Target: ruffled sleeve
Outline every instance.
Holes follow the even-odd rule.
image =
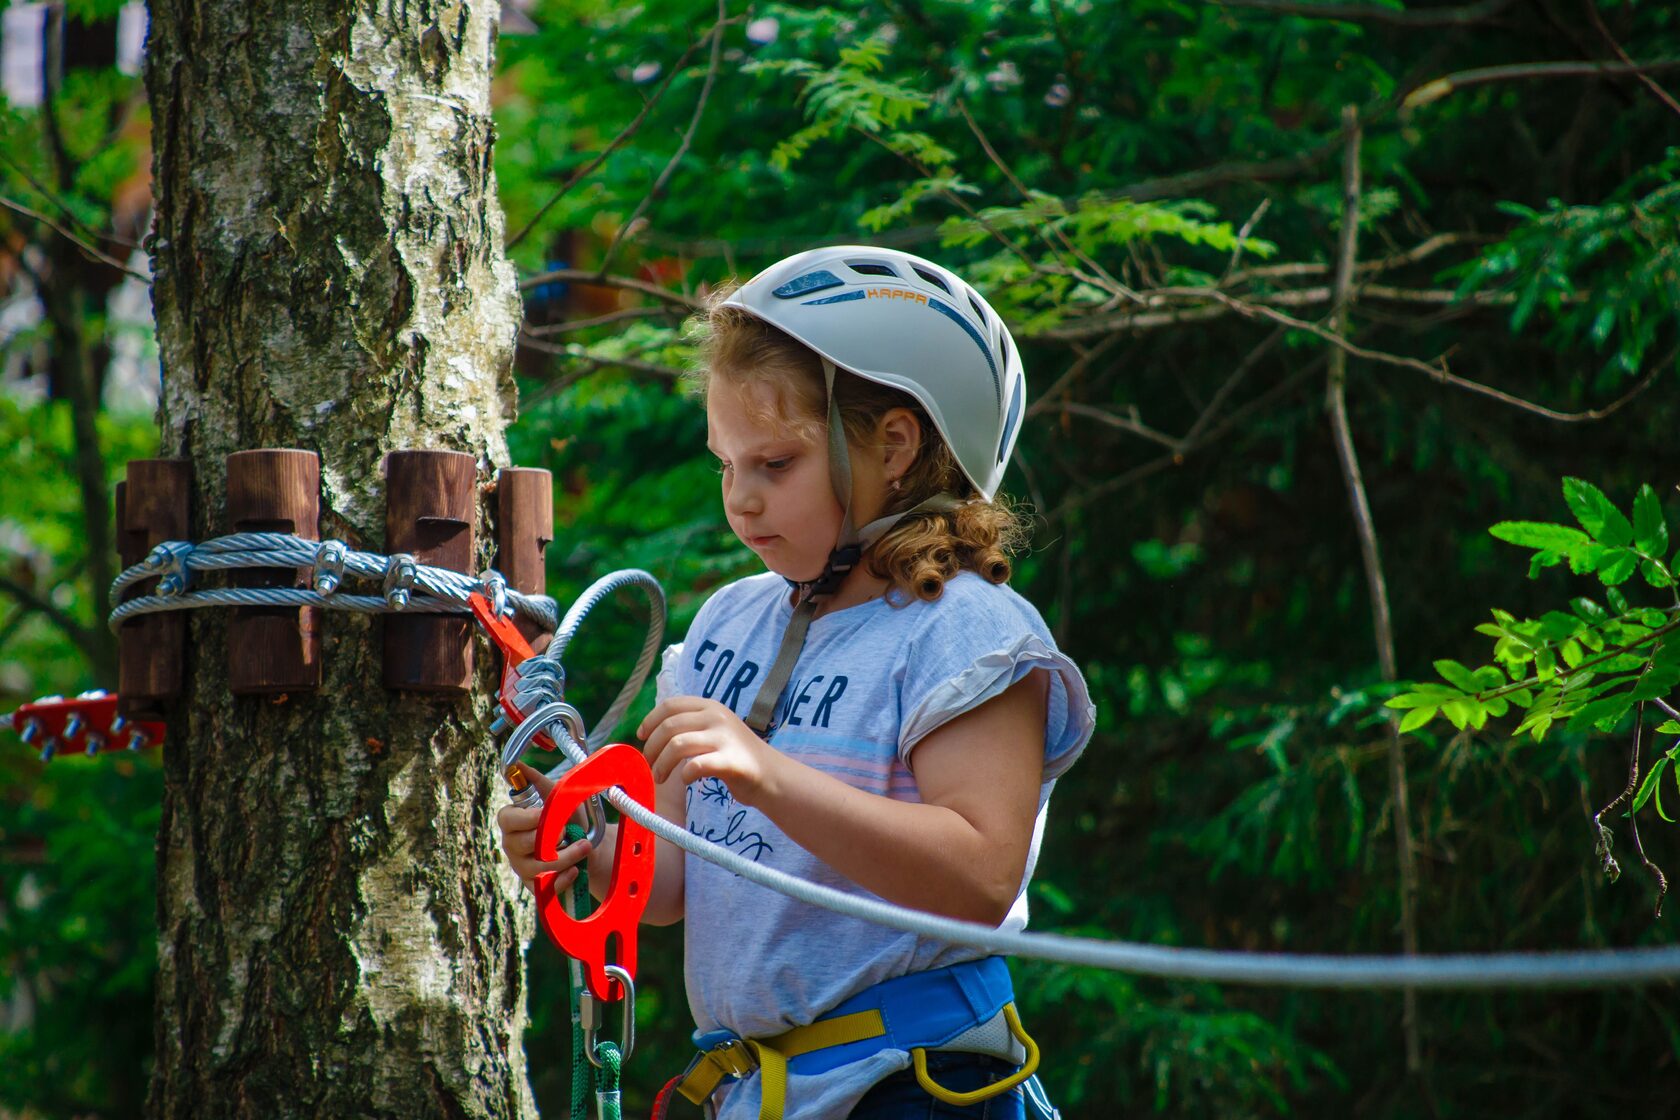
[[[1044,746],[1044,782],[1053,780],[1070,767],[1088,742],[1095,727],[1095,712],[1084,678],[1073,661],[1059,651],[1035,609],[1009,589],[983,584],[930,615],[930,624],[909,649],[902,694],[904,714],[898,755],[908,766],[910,754],[922,738],[946,722],[996,697],[1037,668],[1047,670],[1050,680]]]
[[[682,663],[683,643],[674,643],[665,647],[662,654],[660,667],[655,676],[655,705],[673,696],[685,694],[679,683],[679,673]]]

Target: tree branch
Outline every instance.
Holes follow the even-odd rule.
[[[520,289],[527,290],[550,282],[563,281],[631,290],[681,307],[688,311],[695,311],[701,308],[701,301],[686,295],[640,279],[614,275],[601,275],[591,269],[565,268],[545,272],[520,282]]]
[[[1399,27],[1418,29],[1468,26],[1487,22],[1513,4],[1514,0],[1490,0],[1457,8],[1425,9],[1404,9],[1352,3],[1346,4],[1312,3],[1299,0],[1205,0],[1217,7],[1254,9],[1278,14],[1345,22],[1378,23]]]
[[[1613,36],[1599,14],[1595,0],[1585,0],[1585,7],[1595,26],[1624,64],[1636,65],[1620,44]],[[1658,83],[1642,70],[1637,73],[1639,78],[1655,95],[1660,101],[1672,111],[1680,116],[1680,104]]]
[[[1613,77],[1635,75],[1680,68],[1680,58],[1622,63],[1589,61],[1545,62],[1507,65],[1462,71],[1436,78],[1414,89],[1402,99],[1402,109],[1413,109],[1432,103],[1467,88],[1495,82],[1538,78],[1549,79],[1568,77]]]
[[[1378,540],[1346,408],[1345,385],[1348,350],[1338,347],[1329,352],[1326,403],[1338,456],[1358,536],[1370,597],[1374,638],[1383,679],[1392,683],[1398,676],[1389,603]],[[1334,289],[1328,330],[1339,338],[1346,334],[1348,309],[1354,285],[1361,186],[1359,157],[1361,133],[1356,109],[1350,105],[1343,109],[1344,154],[1343,200]],[[1402,946],[1404,955],[1415,956],[1419,950],[1416,917],[1417,883],[1404,748],[1395,719],[1387,718],[1389,771],[1399,867]],[[1404,990],[1402,1025],[1408,1072],[1416,1076],[1422,1069],[1416,991],[1410,987]]]
[[[676,314],[669,306],[643,306],[624,309],[585,319],[571,320],[559,323],[524,327],[524,333],[530,337],[540,338],[592,328],[626,320]]]
[[[106,660],[105,650],[101,646],[95,631],[82,625],[48,598],[8,576],[0,575],[0,590],[17,601],[21,607],[44,616],[66,635],[88,661],[91,666],[102,667]]]
[[[75,245],[92,259],[109,266],[125,274],[150,284],[151,277],[137,271],[85,241],[44,214],[4,196],[0,196],[0,206],[36,220]]]
[[[553,206],[581,181],[596,170],[615,151],[636,134],[654,107],[693,55],[708,39],[710,33],[695,40],[671,68],[665,79],[647,100],[638,114],[595,158],[567,179],[553,197],[548,200],[515,236],[509,240],[505,248],[509,252],[526,237]]]
[[[619,226],[602,258],[598,271],[603,274],[607,271],[621,244],[656,199],[661,197],[669,179],[690,148],[706,107],[718,73],[724,28],[734,21],[726,12],[726,0],[718,0],[717,19],[711,30],[711,55],[701,90],[687,128],[676,151],[664,167],[651,188],[643,197],[629,219]]]

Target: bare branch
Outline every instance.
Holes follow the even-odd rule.
[[[152,278],[135,270],[85,241],[44,214],[4,196],[0,196],[0,205],[13,211],[38,221],[77,246],[84,254],[125,274],[150,284]]]
[[[616,150],[635,135],[676,77],[686,66],[691,57],[707,40],[711,32],[695,40],[671,68],[665,79],[648,99],[639,113],[593,160],[570,176],[553,197],[548,200],[517,234],[508,241],[505,249],[510,250],[524,239],[553,206],[581,181],[596,170]]]
[[[625,276],[603,275],[588,269],[567,268],[549,271],[521,281],[520,286],[523,291],[551,282],[566,281],[631,290],[681,307],[689,311],[699,310],[703,304],[697,299],[643,280]]]
[[[676,151],[665,166],[651,188],[643,197],[629,219],[619,226],[601,261],[598,271],[603,274],[608,270],[617,251],[628,234],[633,230],[655,200],[661,197],[669,179],[690,148],[708,102],[719,68],[724,28],[734,21],[726,13],[726,0],[718,0],[718,17],[711,30],[711,55],[701,90],[687,128]]]
[[[1369,594],[1374,638],[1383,679],[1391,682],[1397,679],[1397,666],[1389,601],[1378,539],[1347,412],[1345,391],[1347,350],[1338,348],[1329,351],[1326,406],[1359,541]],[[1328,331],[1341,340],[1346,335],[1348,311],[1354,288],[1361,189],[1360,161],[1361,133],[1356,107],[1347,105],[1342,114],[1345,144],[1343,167],[1343,201]],[[1390,793],[1393,804],[1399,875],[1402,947],[1404,955],[1413,956],[1418,952],[1416,867],[1403,740],[1393,717],[1387,720]],[[1416,991],[1408,987],[1403,994],[1402,1026],[1408,1071],[1414,1075],[1422,1069]]]
[[[43,615],[68,637],[92,666],[102,666],[106,660],[106,651],[102,648],[98,634],[90,628],[83,626],[49,599],[29,587],[5,575],[0,575],[0,591],[11,596],[25,609]]]
[[[1250,351],[1221,385],[1184,437],[1184,443],[1190,444],[1195,442],[1214,418],[1226,399],[1257,364],[1286,334],[1281,328],[1272,333],[1261,343]]]
[[[1033,195],[1026,186],[1014,173],[997,152],[962,100],[958,98],[956,106],[973,134],[989,157],[1017,190],[1024,201],[1032,201]],[[1087,269],[1104,280],[1108,291],[1137,301],[1137,296],[1085,252],[1079,249],[1060,227],[1052,227],[1051,232],[1067,251]],[[1038,232],[1044,238],[1044,231],[1041,227]]]
[[[1586,0],[1585,6],[1597,29],[1622,61],[1629,65],[1636,65],[1608,29],[1598,11],[1594,0]],[[1680,104],[1658,83],[1641,69],[1636,76],[1671,110],[1680,116]]]
[[[675,380],[684,376],[686,372],[678,368],[641,360],[635,357],[612,357],[590,354],[580,346],[548,343],[522,333],[518,345],[541,352],[561,357],[574,362],[586,363],[597,369],[608,368],[620,368],[669,380]]]
[[[542,338],[592,328],[626,320],[660,316],[670,316],[677,313],[669,307],[662,306],[650,307],[644,306],[624,309],[585,319],[565,321],[561,323],[531,326],[525,326],[524,331],[527,336]]]
[[[1359,347],[1320,325],[1293,317],[1269,307],[1239,300],[1220,293],[1212,293],[1214,298],[1247,317],[1259,317],[1311,333],[1354,356],[1388,365],[1420,372],[1441,383],[1485,396],[1510,406],[1559,422],[1589,422],[1604,419],[1617,411],[1646,388],[1656,375],[1655,371],[1621,398],[1602,408],[1570,413],[1559,412],[1475,381],[1456,376],[1446,369],[1444,364],[1432,364],[1415,359]]]
[[[1490,0],[1457,8],[1405,9],[1353,3],[1313,3],[1300,0],[1206,0],[1218,7],[1252,9],[1279,14],[1346,22],[1379,23],[1398,27],[1420,29],[1473,25],[1487,22],[1513,4],[1514,0]]]
[[[1589,61],[1545,62],[1507,65],[1461,71],[1431,80],[1408,93],[1402,101],[1402,108],[1411,109],[1432,103],[1467,88],[1495,82],[1538,78],[1549,79],[1568,77],[1614,77],[1645,74],[1679,68],[1680,58],[1623,63]]]
[[[1176,454],[1183,455],[1184,441],[1153,429],[1136,419],[1123,416],[1089,405],[1076,402],[1065,402],[1060,405],[1060,411],[1095,419],[1110,426],[1126,431],[1168,448]]]
[[[92,237],[106,239],[125,249],[133,250],[141,247],[133,241],[119,235],[113,230],[108,232],[95,229],[80,219],[65,200],[43,183],[18,159],[0,148],[0,160],[7,164],[36,191],[54,204],[68,222],[84,231]]]

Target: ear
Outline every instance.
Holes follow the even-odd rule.
[[[884,469],[889,478],[898,478],[908,471],[915,462],[922,445],[922,426],[917,416],[910,409],[900,407],[891,409],[879,419],[877,431]]]

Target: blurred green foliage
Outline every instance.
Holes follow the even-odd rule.
[[[878,239],[938,258],[979,282],[1015,327],[1035,400],[1006,489],[1032,502],[1039,531],[1015,578],[1086,672],[1101,715],[1093,747],[1057,789],[1034,894],[1036,927],[1170,944],[1332,953],[1397,951],[1399,903],[1386,741],[1390,699],[1411,689],[1379,674],[1358,541],[1323,407],[1322,340],[1233,312],[1156,326],[1104,327],[1133,308],[1112,286],[1165,294],[1150,310],[1206,312],[1215,287],[1256,304],[1327,283],[1341,212],[1341,108],[1358,105],[1363,128],[1362,262],[1438,247],[1367,280],[1428,297],[1357,296],[1353,337],[1561,412],[1600,408],[1655,379],[1603,421],[1562,423],[1389,363],[1352,361],[1348,403],[1385,564],[1402,677],[1441,675],[1460,700],[1481,690],[1474,621],[1494,613],[1495,662],[1538,674],[1543,648],[1566,667],[1634,606],[1574,607],[1582,582],[1661,584],[1585,547],[1638,550],[1673,479],[1676,116],[1635,80],[1489,82],[1407,111],[1406,92],[1451,71],[1614,53],[1587,13],[1525,3],[1489,7],[1480,22],[1413,27],[1368,13],[1341,20],[1180,0],[728,5],[717,72],[708,76],[710,4],[557,0],[532,7],[535,34],[502,39],[497,95],[499,184],[521,273],[600,267],[691,295],[823,242]],[[1432,994],[1420,1000],[1425,1074],[1406,1075],[1398,995],[1246,990],[1022,964],[1017,969],[1026,1021],[1045,1049],[1044,1079],[1069,1117],[1116,1114],[1580,1117],[1669,1110],[1680,1042],[1672,988],[1541,995]],[[634,309],[639,317],[537,336],[521,355],[522,420],[509,435],[514,461],[555,471],[557,521],[549,588],[563,603],[608,569],[640,565],[666,584],[678,637],[709,590],[755,566],[724,525],[703,451],[704,417],[672,379],[691,354],[678,303],[656,304],[573,281],[526,292],[532,329]],[[13,748],[5,757],[0,947],[13,985],[49,993],[0,1051],[0,1105],[50,1115],[134,1113],[147,1050],[151,763],[32,765]],[[1626,785],[1628,734],[1560,718],[1542,742],[1510,737],[1522,712],[1448,710],[1407,734],[1424,950],[1461,951],[1671,943],[1643,873],[1608,882],[1592,817]],[[6,550],[31,549],[62,582],[63,608],[86,626],[66,428],[48,404],[8,412]],[[640,1046],[626,1080],[633,1111],[687,1058],[679,930],[655,930],[643,955]],[[64,635],[33,614],[8,629],[0,660],[9,697],[93,684]],[[567,1046],[560,959],[540,942],[532,951],[531,1073],[541,1104],[563,1108]],[[603,710],[637,646],[635,609],[605,607],[573,647],[571,691],[587,715]],[[1598,15],[1637,58],[1673,57],[1680,14],[1648,1],[1602,5]],[[1585,538],[1558,545],[1506,528],[1545,560],[1524,581],[1489,524],[1551,518],[1565,476]],[[113,466],[141,451],[143,432],[113,425],[105,449]],[[1680,829],[1645,837],[1657,865],[1680,867]],[[1324,303],[1276,304],[1314,324]],[[553,202],[562,185],[603,155],[601,165]],[[1104,425],[1074,404],[1131,422]]]

